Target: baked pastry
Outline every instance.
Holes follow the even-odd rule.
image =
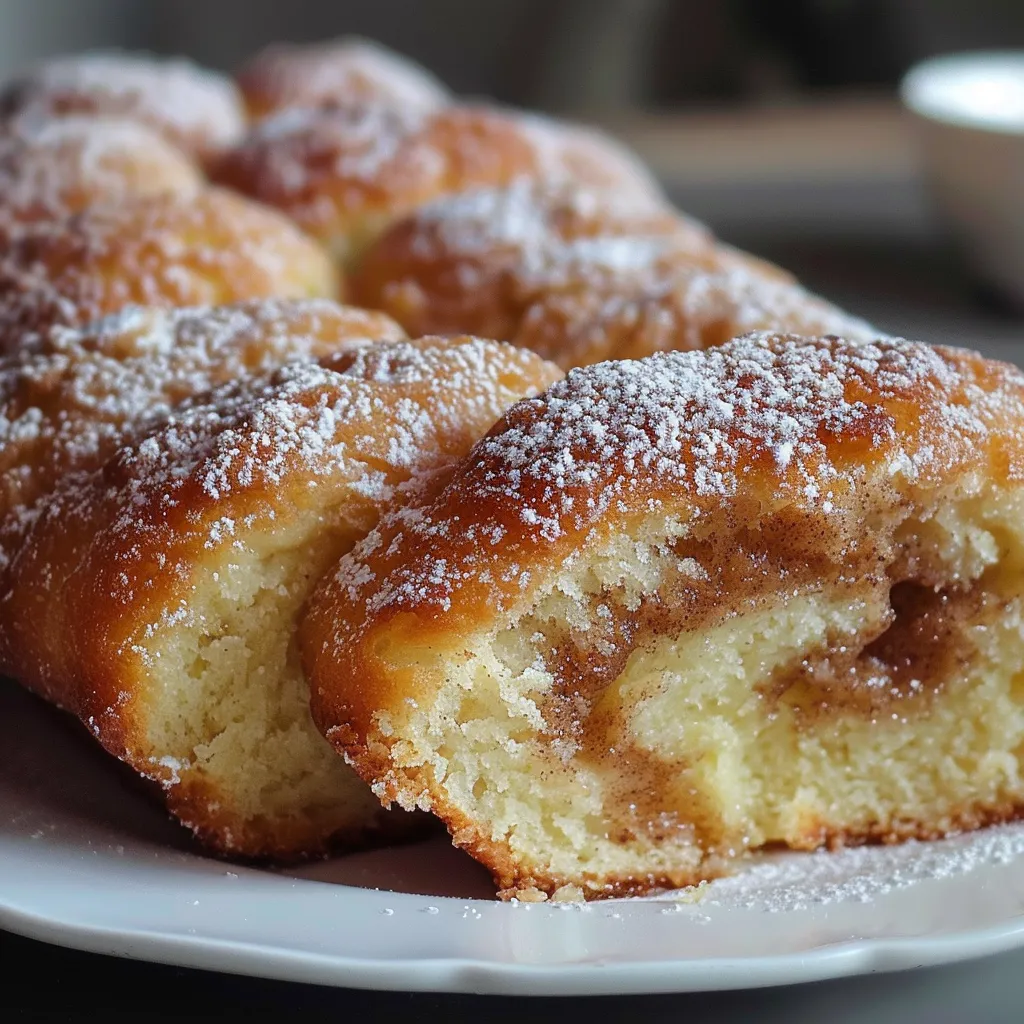
[[[210,171],[215,181],[284,211],[323,244],[347,267],[351,267],[369,244],[392,222],[434,198],[475,187],[507,185],[522,178],[586,183],[591,177],[603,185],[613,180],[621,191],[650,196],[651,180],[627,155],[596,159],[594,136],[534,117],[488,107],[450,106],[425,117],[381,105],[330,109],[291,109],[256,123],[239,145],[228,151]]]
[[[0,254],[0,353],[14,350],[30,336],[56,325],[81,325],[132,304],[163,306],[213,305],[260,297],[333,297],[338,289],[337,273],[327,255],[283,216],[224,190],[206,189],[189,196],[165,195],[138,197],[90,208],[75,216],[17,227]]]
[[[371,41],[352,36],[315,44],[276,43],[264,49],[244,63],[235,76],[251,119],[258,119],[290,108],[331,106],[386,107],[401,113],[424,114],[438,109],[450,102],[450,95],[442,83],[423,67]]]
[[[402,329],[385,315],[339,305],[324,299],[292,300],[263,299],[215,308],[167,309],[132,307],[83,328],[54,328],[0,360],[0,580],[27,529],[58,482],[67,476],[98,469],[122,444],[155,428],[182,402],[240,378],[265,374],[289,362],[316,361],[345,351],[356,342],[403,339]],[[4,668],[0,637],[0,672]]]
[[[511,337],[515,344],[530,348],[566,369],[612,359],[637,359],[662,351],[710,348],[749,332],[773,329],[813,336],[834,335],[850,340],[878,338],[877,329],[802,288],[792,279],[768,275],[741,265],[702,266],[684,262],[646,274],[621,274],[598,281],[592,280],[550,290],[528,308]]]
[[[413,333],[465,330],[491,337],[513,339],[528,308],[546,293],[578,284],[587,288],[653,274],[658,267],[677,261],[717,268],[722,260],[707,229],[646,196],[520,180],[506,188],[470,190],[434,201],[397,223],[369,250],[351,279],[350,290],[355,303],[387,311]]]
[[[10,639],[11,675],[80,717],[106,749],[164,787],[170,810],[215,850],[226,854],[287,858],[320,853],[336,842],[354,842],[393,829],[377,801],[313,728],[294,638],[295,618],[317,577],[373,525],[382,507],[413,477],[463,455],[511,402],[547,387],[560,373],[531,353],[492,342],[462,338],[362,343],[318,364],[294,363],[267,377],[242,380],[180,408],[159,429],[123,448],[95,474],[63,480],[32,524],[0,594],[0,627]]]
[[[46,59],[0,83],[0,120],[12,123],[72,115],[94,115],[137,120],[153,128],[173,144],[203,161],[237,140],[244,128],[244,111],[235,85],[223,76],[181,59],[167,60],[150,55],[113,51],[100,51]]]
[[[706,351],[664,354],[576,369],[544,395],[518,403],[460,465],[411,504],[388,515],[317,590],[301,633],[315,720],[382,800],[431,810],[449,826],[455,842],[492,870],[502,896],[595,898],[687,885],[716,875],[746,851],[777,843],[799,848],[933,836],[1013,817],[1024,805],[1024,703],[1019,686],[1024,641],[1024,374],[966,351],[893,340],[862,343],[758,333]]]
[[[99,203],[118,203],[126,197],[170,193],[183,195],[197,192],[204,178],[194,162],[145,124],[129,120],[87,116],[62,118],[23,123],[0,137],[0,220],[21,222],[62,217]]]

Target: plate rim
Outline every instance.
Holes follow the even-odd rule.
[[[71,949],[159,964],[288,982],[375,991],[530,996],[634,995],[728,991],[772,987],[939,966],[1006,952],[1024,946],[1024,913],[991,926],[931,936],[858,939],[831,943],[806,951],[764,956],[625,962],[592,961],[551,966],[454,958],[376,959],[293,951],[261,942],[223,939],[206,935],[182,936],[159,929],[116,928],[36,913],[14,905],[0,892],[0,928],[23,937]]]

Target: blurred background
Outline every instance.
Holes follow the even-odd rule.
[[[162,52],[186,52],[201,62],[228,69],[272,39],[313,40],[349,32],[371,36],[428,64],[457,90],[551,110],[661,109],[721,102],[770,104],[825,91],[891,89],[909,64],[937,52],[975,47],[1024,45],[1024,4],[1019,0],[4,0],[0,5],[0,70],[6,71],[41,54],[100,45],[140,47]]]
[[[681,206],[712,224],[725,239],[785,264],[812,286],[895,332],[1012,353],[1021,331],[1017,316],[979,289],[932,214],[913,127],[901,111],[895,93],[905,69],[926,56],[963,49],[1024,47],[1024,0],[0,0],[0,74],[43,55],[104,45],[185,54],[200,62],[228,70],[271,40],[313,41],[351,33],[372,37],[426,64],[458,91],[590,120],[625,138],[650,162]]]

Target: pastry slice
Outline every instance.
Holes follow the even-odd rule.
[[[662,354],[576,370],[541,396],[518,403],[448,476],[388,518],[345,558],[315,594],[301,634],[316,721],[383,801],[431,810],[446,822],[455,842],[491,869],[502,896],[597,898],[688,885],[719,874],[750,851],[778,843],[795,848],[933,837],[1014,817],[1024,803],[1024,375],[967,351],[892,340],[856,345],[839,339],[755,334],[706,351]]]
[[[293,363],[268,376],[240,380],[180,407],[149,435],[124,446],[98,471],[64,479],[33,520],[8,570],[8,584],[0,598],[0,628],[9,640],[10,673],[22,683],[80,717],[106,749],[164,787],[169,809],[217,852],[291,859],[400,829],[313,727],[293,633],[298,612],[317,578],[373,526],[381,510],[415,476],[462,456],[512,402],[547,387],[560,373],[533,354],[497,343],[459,338],[361,344],[319,363]]]

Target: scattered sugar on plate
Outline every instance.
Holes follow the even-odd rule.
[[[967,875],[981,868],[1008,864],[1024,854],[1024,823],[1012,823],[931,842],[909,841],[897,846],[865,846],[830,852],[767,854],[743,871],[707,884],[697,902],[702,909],[753,909],[771,913],[794,912],[818,906],[846,903],[870,903],[894,891],[932,881]],[[683,890],[665,898],[685,897],[694,890]]]

